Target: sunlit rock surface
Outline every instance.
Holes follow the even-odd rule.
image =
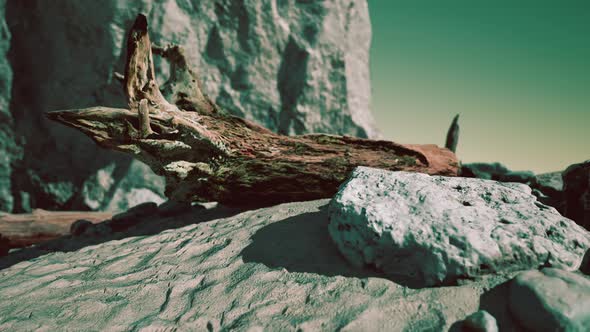
[[[390,277],[415,281],[419,285],[431,286],[490,273],[520,270],[549,266],[573,270],[578,268],[586,251],[590,246],[590,233],[571,220],[562,216],[553,208],[540,203],[531,193],[530,187],[517,183],[504,183],[488,180],[453,177],[430,176],[425,174],[404,172],[395,172],[358,166],[333,199],[330,208],[330,234],[344,256],[355,266],[373,266],[383,271]]]
[[[0,202],[0,209],[8,209],[10,197],[7,181],[14,174],[12,182],[16,213],[36,207],[48,209],[91,209],[110,206],[119,196],[124,200],[112,204],[125,208],[127,193],[117,196],[115,191],[106,192],[102,201],[96,201],[97,196],[87,197],[84,188],[97,187],[98,171],[116,162],[113,187],[134,169],[127,157],[100,149],[78,132],[47,121],[42,114],[47,111],[100,105],[126,107],[120,84],[112,78],[115,71],[124,72],[126,31],[139,11],[147,14],[152,40],[161,45],[172,43],[183,45],[202,77],[204,89],[219,105],[236,115],[255,121],[283,134],[322,132],[366,137],[376,135],[370,111],[369,48],[371,32],[367,0],[307,1],[282,0],[244,1],[229,0],[99,1],[55,0],[7,1],[4,16],[8,25],[0,35],[0,67],[7,62],[3,55],[8,49],[8,32],[12,35],[8,60],[14,74],[11,100],[9,90],[1,89],[0,106],[10,103],[16,126],[15,135],[23,138],[24,158],[13,169],[3,160],[0,167],[0,190],[7,198]],[[165,82],[169,69],[168,64],[156,57],[156,66],[161,84]],[[0,128],[0,151],[15,144],[1,133],[13,131]],[[10,87],[10,73],[2,71],[0,81]],[[162,190],[151,190],[155,183],[146,183],[145,189],[156,195]],[[4,107],[0,113],[10,114]],[[143,196],[152,196],[144,191]]]

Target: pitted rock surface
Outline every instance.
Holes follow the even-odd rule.
[[[586,249],[590,246],[590,233],[571,220],[562,216],[553,208],[539,203],[531,193],[530,187],[517,183],[503,183],[480,179],[443,177],[409,172],[394,172],[358,166],[333,199],[330,208],[330,234],[344,256],[355,266],[375,266],[393,278],[404,278],[425,286],[437,285],[488,273],[528,269],[544,266],[553,266],[571,270],[579,268]]]

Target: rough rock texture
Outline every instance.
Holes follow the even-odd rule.
[[[546,268],[540,271],[534,270],[521,273],[511,282],[509,305],[511,313],[526,328],[532,331],[546,332],[553,331],[584,332],[590,330],[590,279],[581,275],[553,268]]]
[[[586,250],[590,245],[590,233],[558,213],[555,209],[537,202],[528,186],[515,183],[500,183],[487,180],[433,176],[404,172],[391,172],[359,166],[353,173],[334,198],[330,206],[331,213],[330,234],[344,256],[355,266],[370,265],[382,270],[392,278],[403,278],[415,281],[419,285],[436,285],[486,273],[527,269],[542,266],[554,266],[577,270]]]
[[[13,120],[10,111],[10,103],[12,80],[12,70],[6,58],[10,45],[10,32],[5,21],[5,0],[0,0],[0,211],[11,211],[13,204],[11,189],[12,162],[19,156],[19,151],[16,147],[14,135]]]
[[[23,137],[26,154],[16,168],[6,168],[7,162],[1,162],[0,181],[6,182],[7,172],[14,171],[12,186],[16,212],[38,207],[48,209],[107,208],[125,203],[112,203],[118,190],[110,191],[99,200],[101,194],[86,196],[85,188],[100,187],[98,171],[107,169],[115,162],[115,184],[134,170],[129,158],[99,149],[73,130],[47,123],[42,114],[47,111],[96,105],[125,106],[119,83],[112,78],[115,71],[123,71],[125,33],[138,12],[147,13],[157,44],[177,43],[185,47],[203,79],[203,88],[219,105],[232,113],[258,122],[275,131],[288,134],[323,132],[365,137],[375,135],[369,108],[370,90],[368,55],[371,31],[366,0],[342,0],[326,2],[292,1],[179,0],[122,2],[117,0],[95,1],[57,0],[8,1],[5,15],[12,38],[9,59],[14,73],[12,107],[17,135]],[[168,64],[164,61],[155,65],[162,83],[168,74]],[[155,197],[162,189],[150,190],[156,185],[149,183],[143,193],[130,195]],[[129,201],[128,193],[122,193],[123,201]],[[6,42],[0,41],[2,51]],[[167,93],[171,87],[162,87]],[[1,203],[4,210],[8,203]],[[3,183],[0,188],[7,190]]]
[[[197,224],[198,216],[191,214],[164,219],[143,221],[159,225],[183,220],[186,227],[125,238],[66,253],[52,253],[22,262],[0,271],[0,330],[22,331],[42,328],[46,330],[159,331],[252,330],[279,331],[446,331],[450,325],[478,309],[482,293],[507,279],[489,278],[464,286],[412,290],[382,278],[379,274],[355,269],[349,266],[329,239],[327,200],[291,203]]]
[[[575,220],[578,224],[590,231],[590,160],[586,161],[586,162],[569,166],[563,173],[564,191],[565,206],[564,207],[564,215],[571,219]]]

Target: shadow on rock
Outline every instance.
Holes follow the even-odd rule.
[[[497,321],[499,331],[526,331],[518,323],[513,320],[508,308],[509,294],[509,287],[511,280],[509,280],[498,285],[482,294],[480,298],[480,310],[484,310],[490,313]]]
[[[33,246],[18,250],[0,258],[0,270],[4,269],[21,262],[33,259],[52,252],[70,252],[78,250],[85,247],[99,244],[110,241],[136,236],[145,236],[154,235],[166,230],[179,228],[190,225],[228,217],[238,214],[244,210],[235,208],[219,207],[209,210],[199,206],[191,208],[181,213],[165,216],[156,213],[150,216],[145,216],[133,224],[120,231],[116,231],[112,220],[107,220],[101,223],[94,225],[98,228],[107,228],[112,231],[91,235],[75,236],[69,235]]]
[[[328,230],[328,215],[326,205],[319,212],[307,213],[288,218],[284,220],[270,224],[260,229],[253,235],[251,244],[241,252],[244,262],[260,263],[270,268],[284,268],[290,272],[302,272],[319,274],[324,276],[367,277],[384,277],[379,272],[368,269],[355,269],[342,257],[329,235]]]

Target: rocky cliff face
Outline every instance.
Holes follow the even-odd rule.
[[[375,135],[369,108],[370,89],[368,55],[371,32],[366,0],[341,0],[326,2],[294,0],[199,0],[127,1],[111,0],[96,2],[68,0],[50,1],[9,1],[1,18],[8,23],[0,35],[0,67],[7,66],[15,74],[11,82],[10,70],[2,70],[0,74],[0,92],[0,116],[14,119],[14,127],[0,126],[0,152],[15,146],[12,135],[22,138],[23,157],[12,167],[10,162],[17,153],[2,153],[0,164],[0,210],[9,210],[13,199],[16,212],[38,207],[48,209],[106,209],[162,194],[158,179],[148,169],[124,156],[98,149],[86,138],[70,129],[47,122],[42,114],[46,111],[104,105],[125,107],[122,92],[118,82],[112,78],[115,71],[123,72],[126,32],[137,12],[147,13],[154,42],[161,45],[172,43],[183,45],[201,74],[205,91],[221,106],[232,113],[262,124],[272,130],[285,134],[321,132],[367,137]],[[169,72],[167,63],[156,58],[159,80],[164,83]],[[145,185],[128,180],[133,186],[118,184],[136,176],[138,171],[153,182]],[[9,45],[8,65],[4,57]]]
[[[6,57],[10,44],[10,33],[4,17],[6,1],[0,0],[0,211],[4,211],[11,210],[13,203],[10,184],[11,170],[11,164],[18,154],[18,149],[15,144],[14,135],[13,122],[9,107],[10,102],[12,79],[12,71]]]

